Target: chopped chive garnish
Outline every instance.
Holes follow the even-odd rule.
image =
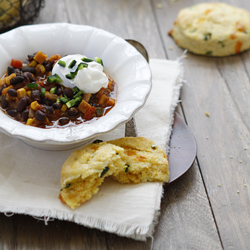
[[[67,183],[65,187],[65,188],[69,188],[71,185],[71,183]]]
[[[212,51],[208,51],[207,50],[206,55],[211,55],[212,53]]]
[[[66,63],[64,61],[60,60],[59,59],[58,63],[60,66],[65,67],[66,65]]]
[[[66,103],[70,100],[65,96],[62,97],[59,97],[61,102]]]
[[[65,75],[66,77],[66,78],[70,79],[74,79],[77,73],[77,71],[75,72],[70,72],[70,73]]]
[[[54,88],[53,86],[50,90],[50,93],[53,94],[55,94],[57,89],[56,85]]]
[[[41,94],[44,98],[46,91],[46,89],[45,88],[41,88]]]
[[[129,167],[130,167],[127,163],[126,166],[125,172],[128,173],[129,171]]]
[[[73,107],[76,103],[75,99],[72,99],[66,103],[66,106],[69,108]]]
[[[103,67],[103,63],[102,59],[98,58],[100,57],[95,57],[96,62],[102,65]]]
[[[76,98],[82,95],[84,93],[82,91],[78,91],[73,97],[74,98]]]
[[[61,101],[60,102],[60,97],[58,97],[56,101],[56,103],[60,103]]]
[[[52,83],[58,83],[62,82],[62,80],[59,75],[55,74],[53,75],[51,75],[47,77],[47,82]]]
[[[206,41],[210,39],[211,39],[212,33],[208,33],[206,34],[205,35],[204,40]]]
[[[79,88],[75,86],[72,90],[74,94],[75,93],[76,93],[80,91]]]
[[[81,70],[81,69],[89,67],[88,66],[88,64],[84,63],[80,63],[77,68],[77,70]]]
[[[82,97],[80,96],[74,99],[77,106],[82,100]]]
[[[76,62],[76,60],[72,60],[68,67],[69,68],[73,68],[75,66]]]
[[[93,62],[94,60],[93,59],[84,57],[84,58],[81,59],[82,61],[87,62]]]
[[[100,176],[100,179],[102,177],[108,172],[109,168],[110,167],[105,167],[102,172]]]
[[[38,85],[37,84],[33,82],[34,83],[28,83],[27,86],[29,89],[37,89]]]

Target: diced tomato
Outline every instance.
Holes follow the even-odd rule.
[[[93,113],[95,112],[96,108],[92,106],[91,106],[85,114],[83,118],[87,120],[91,119]]]
[[[15,67],[13,68],[18,68],[18,69],[22,67],[22,62],[23,61],[19,60],[12,59],[11,62],[11,66]]]

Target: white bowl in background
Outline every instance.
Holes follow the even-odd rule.
[[[133,47],[123,39],[103,30],[89,26],[68,24],[69,23],[53,23],[49,24],[43,24],[23,26],[0,35],[0,77],[4,74],[12,58],[25,61],[28,55],[40,50],[49,55],[60,54],[63,56],[69,54],[83,54],[90,58],[99,57],[104,61],[104,70],[114,79],[118,86],[118,96],[116,105],[104,116],[88,124],[80,124],[72,127],[44,129],[25,125],[7,116],[4,112],[0,112],[0,131],[6,134],[20,139],[28,144],[39,148],[51,150],[61,150],[75,147],[99,135],[110,131],[131,119],[134,114],[144,105],[151,89],[151,72],[148,64],[141,54]]]

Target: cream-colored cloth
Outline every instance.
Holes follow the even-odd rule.
[[[33,216],[44,217],[45,221],[51,218],[55,218],[72,221],[86,226],[100,229],[139,240],[143,240],[152,235],[159,216],[160,204],[163,190],[161,183],[145,183],[134,185],[122,185],[110,179],[106,179],[98,194],[75,210],[71,210],[68,206],[62,203],[58,198],[60,187],[60,171],[64,162],[73,150],[61,151],[49,151],[36,149],[25,144],[21,141],[0,133],[1,148],[0,153],[0,212],[7,212],[27,214]],[[172,61],[153,59],[150,62],[153,78],[153,86],[152,91],[144,108],[135,115],[135,119],[139,136],[144,136],[155,141],[159,145],[164,146],[166,151],[168,151],[168,145],[173,119],[173,112],[178,101],[179,91],[182,84],[182,72],[180,63],[177,61]],[[99,137],[99,139],[108,140],[121,137],[124,137],[124,125],[105,135]]]

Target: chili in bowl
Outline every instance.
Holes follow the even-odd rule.
[[[28,144],[35,147],[48,150],[63,150],[77,147],[96,139],[101,135],[108,133],[112,136],[113,130],[131,119],[135,113],[143,107],[151,90],[151,73],[148,63],[139,52],[122,38],[103,30],[94,27],[64,23],[53,23],[51,24],[43,24],[22,26],[0,35],[0,86],[1,90],[0,113],[0,131],[11,137],[19,139]]]
[[[7,115],[24,124],[41,128],[58,128],[68,126],[73,126],[82,123],[90,122],[103,116],[114,107],[117,96],[117,85],[113,79],[103,72],[103,61],[99,58],[92,59],[81,55],[77,55],[67,56],[63,58],[58,54],[53,55],[48,57],[45,53],[39,51],[26,57],[28,61],[24,62],[14,59],[11,60],[11,64],[7,67],[6,72],[0,80],[0,100],[1,108]],[[83,77],[77,81],[74,81],[79,75]],[[53,74],[54,69],[62,76],[60,77],[57,73]],[[78,86],[71,84],[75,82]],[[81,83],[85,81],[85,86]],[[62,74],[63,71],[68,74]],[[65,60],[69,61],[67,64]]]

